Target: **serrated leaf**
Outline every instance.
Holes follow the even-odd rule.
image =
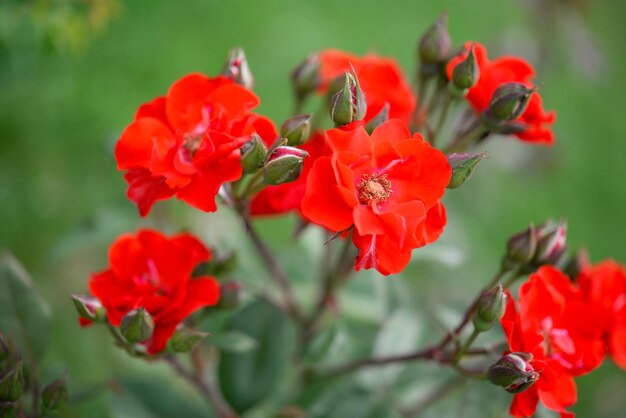
[[[244,412],[263,400],[272,393],[282,376],[291,357],[291,353],[293,346],[293,331],[291,323],[285,314],[280,310],[266,301],[256,301],[236,313],[231,319],[227,327],[228,331],[244,333],[258,342],[258,348],[244,353],[224,352],[219,367],[219,380],[224,396],[237,412]]]
[[[29,364],[38,360],[43,356],[49,344],[50,316],[50,308],[48,304],[38,293],[32,280],[24,268],[15,257],[7,251],[1,251],[0,256],[0,332],[9,338],[28,360]]]

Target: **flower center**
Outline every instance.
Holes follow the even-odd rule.
[[[188,135],[184,137],[182,147],[187,153],[190,159],[192,159],[199,148],[202,140],[202,136],[196,135]]]
[[[391,184],[386,174],[379,174],[375,173],[370,175],[364,174],[361,179],[358,186],[358,197],[360,202],[364,204],[368,204],[373,201],[377,203],[385,203],[392,193]]]

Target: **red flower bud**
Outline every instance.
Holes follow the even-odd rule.
[[[508,393],[519,393],[527,389],[535,383],[540,377],[539,373],[535,371],[531,363],[533,357],[531,353],[514,352],[505,355],[489,368],[488,373],[489,380],[494,384],[503,387]]]
[[[242,48],[235,48],[229,51],[227,60],[224,65],[222,72],[223,75],[233,80],[238,84],[250,89],[254,88],[254,79],[244,52]]]
[[[241,161],[244,174],[250,174],[255,172],[262,167],[267,156],[267,148],[264,142],[259,135],[253,134],[249,141],[242,145],[241,150]]]
[[[319,74],[320,62],[319,56],[316,54],[310,54],[304,62],[299,65],[293,70],[291,74],[293,89],[296,96],[300,101],[318,88],[321,83],[321,78]]]
[[[451,39],[447,27],[447,21],[448,15],[444,12],[431,26],[422,36],[418,45],[418,54],[422,63],[433,64],[446,61],[450,52],[451,44]]]
[[[210,334],[203,332],[184,327],[182,327],[176,330],[168,342],[167,347],[170,352],[179,353],[188,352],[197,343],[201,340],[207,337]]]
[[[291,117],[284,122],[281,127],[281,137],[286,138],[289,146],[296,146],[304,144],[309,137],[311,126],[311,115],[306,114],[304,115],[299,115]]]
[[[453,69],[450,90],[454,97],[461,97],[466,95],[469,89],[475,86],[478,82],[480,75],[480,71],[474,51],[474,45],[472,44],[466,58],[462,61]]]
[[[80,295],[72,295],[71,298],[80,317],[89,321],[100,322],[104,321],[105,315],[105,311],[100,301],[92,296]]]
[[[358,120],[362,120],[366,114],[367,106],[363,92],[359,84],[357,76],[349,72],[346,72],[342,88],[332,96],[330,104],[330,116],[336,126],[343,126]]]
[[[141,343],[150,339],[154,330],[154,321],[151,315],[142,307],[131,311],[122,318],[120,330],[126,340],[131,343]]]
[[[534,88],[529,88],[525,85],[521,83],[511,82],[502,85],[496,89],[492,96],[489,107],[486,111],[485,115],[488,122],[495,125],[500,125],[501,122],[514,120],[524,113],[527,107],[531,97],[535,90]]]
[[[49,412],[57,411],[59,409],[64,405],[68,397],[68,391],[67,386],[66,377],[64,374],[61,378],[54,381],[45,387],[42,392],[42,406],[44,411]]]
[[[228,281],[220,284],[220,300],[217,306],[218,309],[228,310],[237,308],[240,304],[241,294],[241,286],[238,282],[234,281]]]
[[[448,161],[452,169],[452,176],[448,185],[447,188],[454,189],[460,187],[469,178],[480,161],[487,157],[487,153],[464,153],[462,154],[451,154],[447,155]]]
[[[539,226],[536,231],[537,239],[537,250],[534,261],[539,264],[557,264],[565,254],[567,250],[567,225],[563,220],[556,224],[552,221],[547,221]]]
[[[510,270],[527,264],[535,257],[537,244],[537,235],[533,224],[531,224],[527,229],[512,236],[507,243],[507,251],[503,261],[504,267]]]
[[[286,183],[296,180],[301,173],[303,168],[304,158],[308,156],[307,152],[294,147],[284,146],[280,146],[273,150],[264,167],[263,172],[264,179],[268,184],[275,185]]]
[[[475,314],[473,318],[474,327],[478,331],[483,332],[491,328],[493,324],[501,319],[505,311],[506,295],[500,283],[489,290],[482,294],[478,301]]]

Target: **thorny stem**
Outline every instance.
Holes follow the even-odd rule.
[[[186,380],[199,390],[211,406],[213,407],[218,418],[237,418],[239,417],[228,404],[224,399],[218,388],[214,384],[211,380],[205,381],[199,373],[195,373],[185,368],[176,357],[169,356],[164,358],[175,372]]]
[[[274,256],[272,252],[267,246],[258,233],[244,209],[239,211],[249,236],[264,264],[273,279],[278,285],[282,293],[287,313],[298,323],[302,322],[303,316],[293,290],[286,274]]]
[[[313,335],[333,293],[342,284],[344,279],[350,274],[351,270],[345,268],[346,260],[350,260],[349,256],[352,242],[350,233],[343,241],[341,250],[337,257],[335,265],[328,270],[323,280],[322,290],[310,318],[306,322],[302,336],[303,342],[309,340]]]

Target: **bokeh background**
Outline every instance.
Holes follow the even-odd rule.
[[[440,242],[416,252],[413,264],[401,277],[382,278],[370,272],[356,275],[340,299],[346,317],[338,322],[350,342],[338,347],[337,358],[390,353],[415,348],[435,339],[497,268],[506,237],[530,223],[561,216],[569,222],[569,245],[588,248],[593,262],[610,257],[626,262],[626,153],[624,105],[626,75],[626,3],[618,0],[386,1],[297,1],[37,0],[0,2],[0,247],[8,247],[30,271],[53,310],[53,340],[43,368],[52,377],[67,366],[74,403],[67,417],[156,417],[179,416],[203,416],[193,391],[162,367],[129,359],[114,347],[103,329],[80,330],[68,294],[85,292],[89,273],[106,267],[106,248],[119,233],[150,225],[172,232],[188,227],[220,250],[238,250],[241,264],[234,274],[251,288],[267,288],[269,282],[233,217],[223,212],[202,215],[176,201],[160,203],[148,219],[141,219],[125,196],[125,185],[112,157],[113,144],[140,104],[164,92],[174,80],[194,70],[216,75],[231,47],[242,46],[248,55],[262,102],[259,110],[279,123],[289,115],[292,104],[288,72],[311,51],[334,47],[361,54],[369,51],[396,57],[410,78],[413,72],[416,40],[444,8],[450,12],[449,27],[456,46],[469,39],[486,43],[491,53],[521,54],[536,66],[546,108],[557,110],[556,145],[550,148],[528,146],[503,137],[487,145],[490,156],[462,189],[448,193],[445,199],[451,220]],[[323,402],[315,398],[315,417],[388,417],[388,404],[409,403],[426,394],[434,381],[450,374],[435,366],[414,365],[404,368],[376,369],[340,383]],[[286,258],[300,297],[311,304],[316,285],[303,266],[315,266],[320,236],[313,230],[295,247],[289,239],[294,217],[260,221],[261,232]],[[617,417],[626,411],[626,376],[608,361],[595,373],[579,379],[579,401],[574,409],[583,417]],[[428,409],[423,416],[505,416],[510,396],[482,382],[463,386],[442,405]],[[262,409],[250,416],[266,417]]]

